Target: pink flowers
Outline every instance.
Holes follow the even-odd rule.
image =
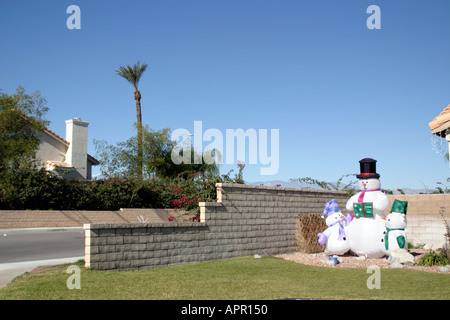
[[[173,190],[170,191],[173,193],[177,193],[181,192],[182,189],[176,185],[174,185],[172,186],[168,187]]]
[[[238,160],[237,163],[238,169],[244,169],[245,167],[245,162],[243,161]]]
[[[174,199],[172,200],[172,204],[176,207],[182,207],[184,203],[185,204],[192,204],[196,202],[198,200],[199,196],[195,196],[193,199],[189,199],[185,197],[187,196],[184,196],[179,199]]]

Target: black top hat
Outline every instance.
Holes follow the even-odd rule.
[[[379,178],[380,176],[376,171],[376,160],[369,158],[365,158],[359,161],[361,174],[355,176],[359,179]]]

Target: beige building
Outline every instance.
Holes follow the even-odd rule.
[[[88,127],[89,123],[78,118],[66,120],[66,134],[64,138],[47,128],[43,132],[39,133],[40,142],[37,154],[37,158],[46,166],[47,170],[54,171],[65,177],[80,178],[92,180],[92,166],[99,164],[98,160],[91,156],[87,153],[88,133]]]

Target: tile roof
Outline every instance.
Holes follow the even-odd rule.
[[[431,130],[432,134],[434,134],[441,137],[445,137],[447,133],[447,131],[450,127],[450,105],[448,105],[439,115],[430,122],[429,121],[429,126]]]
[[[54,167],[73,168],[73,166],[65,162],[57,161],[47,160],[46,163],[53,166]]]
[[[44,129],[47,133],[51,135],[55,138],[59,140],[67,145],[68,145],[71,143],[59,135],[57,134],[53,131],[46,127],[44,128],[46,129]]]

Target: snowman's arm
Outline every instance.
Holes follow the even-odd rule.
[[[327,237],[328,239],[331,234],[331,228],[328,227],[328,228],[321,233],[325,234]]]
[[[346,205],[346,209],[351,212],[355,211],[354,210],[353,205],[355,202],[358,202],[358,198],[359,194],[358,192],[357,194],[352,196],[347,202]]]
[[[396,240],[397,240],[397,245],[398,243],[399,247],[403,249],[404,247],[405,249],[406,240],[404,236],[398,236]]]
[[[379,196],[377,200],[373,202],[373,206],[375,210],[386,210],[389,206],[390,201],[389,201],[388,197],[384,194],[383,194]]]
[[[349,225],[353,219],[355,217],[351,214],[347,214],[345,218],[346,225]]]

